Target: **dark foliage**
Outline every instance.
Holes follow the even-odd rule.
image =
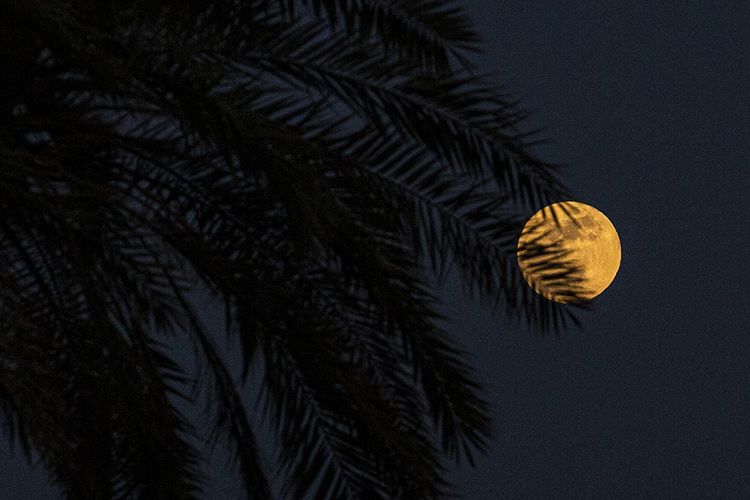
[[[523,283],[514,259],[518,230],[531,208],[565,197],[551,167],[533,156],[518,125],[525,115],[505,93],[471,73],[466,54],[478,48],[476,34],[460,9],[442,0],[271,0],[177,1],[9,0],[0,7],[2,70],[0,81],[0,409],[9,432],[26,449],[37,449],[51,476],[70,498],[189,498],[201,495],[201,440],[226,439],[250,499],[271,497],[269,472],[262,467],[241,385],[252,373],[262,373],[263,414],[275,428],[286,495],[295,498],[436,498],[450,493],[443,468],[484,450],[490,433],[488,407],[461,352],[445,332],[433,286],[453,268],[470,291],[508,316],[551,330],[571,319],[570,312],[542,299]],[[244,364],[241,383],[202,324],[189,291],[206,290],[224,305],[228,334],[239,343]],[[174,402],[196,399],[189,389],[197,376],[204,380],[213,417],[210,430],[193,429]],[[199,375],[170,358],[170,343],[195,343]]]

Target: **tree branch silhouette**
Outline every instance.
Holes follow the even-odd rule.
[[[285,496],[324,498],[438,498],[454,491],[445,479],[446,460],[471,462],[486,449],[491,433],[488,404],[469,362],[445,329],[435,286],[455,269],[466,289],[499,313],[547,332],[575,321],[574,309],[547,302],[526,285],[515,262],[517,236],[529,210],[567,196],[554,167],[536,158],[523,121],[527,113],[496,84],[472,72],[469,55],[480,48],[477,35],[462,10],[450,1],[321,0],[129,1],[50,0],[43,2],[7,2],[0,9],[5,69],[0,78],[0,162],[0,411],[7,430],[28,451],[37,449],[51,477],[69,498],[195,498],[203,485],[201,444],[227,440],[249,498],[272,496],[274,481],[259,456],[251,414],[238,383],[260,383],[265,417],[273,426]],[[204,290],[224,306],[227,337],[238,345],[243,365],[237,375],[202,324],[199,305],[187,298],[190,290]],[[189,387],[203,381],[214,413],[208,429],[192,427],[176,401],[197,402]],[[540,249],[540,264],[558,284],[575,283],[553,250]],[[169,346],[193,342],[198,373],[172,359]]]

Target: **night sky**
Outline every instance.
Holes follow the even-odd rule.
[[[470,0],[466,1],[484,39],[485,53],[477,58],[479,70],[491,74],[535,113],[528,125],[546,128],[542,135],[551,141],[538,150],[549,161],[568,164],[563,177],[577,199],[603,211],[618,229],[623,249],[621,269],[612,286],[595,300],[593,311],[582,314],[583,328],[545,337],[515,327],[464,299],[456,286],[445,288],[446,312],[455,319],[451,330],[473,354],[481,379],[488,385],[497,429],[489,456],[479,459],[476,469],[460,469],[455,478],[467,499],[529,498],[750,497],[750,330],[747,283],[750,278],[750,170],[750,2],[661,1],[654,2]],[[55,497],[40,470],[30,471],[23,458],[0,452],[0,499]]]
[[[594,312],[583,315],[584,330],[548,339],[507,328],[476,307],[457,299],[449,310],[458,319],[455,331],[472,346],[495,405],[497,433],[490,456],[473,471],[459,475],[466,498],[538,497],[615,498],[656,497],[750,497],[750,328],[747,281],[750,277],[750,208],[750,5],[746,2],[571,2],[483,0],[470,3],[488,52],[481,59],[481,69],[493,72],[535,112],[532,125],[547,127],[544,158],[570,165],[564,177],[578,199],[603,211],[618,229],[623,249],[621,269],[612,286],[596,300]]]

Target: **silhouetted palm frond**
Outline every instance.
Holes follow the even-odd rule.
[[[435,498],[449,495],[444,458],[469,461],[485,450],[490,433],[487,403],[464,356],[445,331],[434,286],[455,269],[469,291],[510,317],[553,331],[574,318],[570,310],[544,300],[524,283],[515,261],[517,237],[529,210],[566,196],[551,166],[534,157],[520,124],[527,114],[505,93],[471,71],[466,54],[478,48],[478,37],[461,10],[447,0],[240,0],[189,2],[51,0],[44,2],[8,2],[0,10],[3,57],[0,136],[0,404],[6,427],[25,449],[38,449],[50,474],[69,498],[189,498],[201,495],[201,443],[226,441],[250,498],[268,498],[274,491],[233,366],[222,355],[187,292],[204,289],[224,305],[227,334],[241,349],[243,382],[259,372],[264,414],[277,434],[285,495],[297,498]],[[192,428],[180,410],[197,378],[203,382],[213,414],[209,431]],[[170,345],[193,343],[197,374],[171,359]],[[543,248],[539,265],[549,270],[560,256]],[[565,265],[550,279],[575,282]]]

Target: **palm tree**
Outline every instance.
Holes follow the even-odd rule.
[[[188,498],[200,496],[205,445],[222,440],[231,450],[249,499],[272,497],[271,473],[260,458],[250,407],[242,397],[244,383],[260,384],[262,416],[274,428],[284,495],[296,498],[435,498],[453,490],[444,477],[447,461],[469,460],[485,450],[490,433],[488,405],[464,356],[445,332],[435,286],[455,271],[470,292],[511,318],[553,329],[572,318],[568,309],[556,309],[523,285],[513,258],[517,231],[528,209],[565,196],[552,167],[536,158],[519,126],[526,114],[502,90],[473,74],[468,58],[478,47],[477,35],[461,10],[444,0],[231,0],[177,1],[11,0],[0,7],[3,58],[0,135],[0,413],[10,436],[40,455],[49,474],[69,498]],[[227,334],[241,352],[241,371],[224,358],[203,321],[193,290],[207,291],[223,307]],[[210,426],[196,426],[181,409],[202,395],[210,403]],[[194,344],[196,364],[177,363],[172,345]]]

